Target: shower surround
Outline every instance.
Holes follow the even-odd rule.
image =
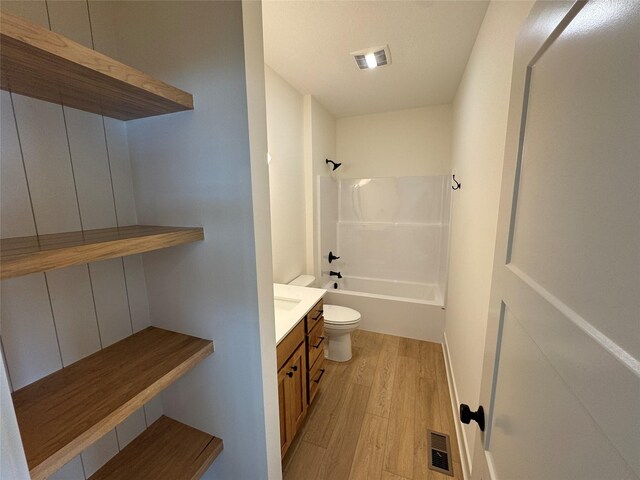
[[[441,342],[444,319],[443,312],[445,293],[449,237],[450,193],[449,176],[430,176],[426,177],[395,177],[334,180],[328,177],[320,178],[319,227],[323,284],[329,288],[327,302],[357,308],[362,314],[362,328],[369,330]],[[340,270],[344,278],[337,281],[338,288],[334,289],[335,278],[329,279],[326,275],[328,270]],[[330,250],[342,258],[328,265],[327,255]]]

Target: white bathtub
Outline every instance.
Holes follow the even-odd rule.
[[[365,330],[441,343],[444,331],[444,309],[441,289],[438,285],[346,276],[338,282],[338,289],[334,289],[334,282],[327,283],[323,288],[327,289],[324,303],[346,306],[359,311],[362,316],[360,327]]]

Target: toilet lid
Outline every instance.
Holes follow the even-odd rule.
[[[334,324],[349,324],[356,323],[360,320],[361,316],[359,312],[353,309],[347,307],[325,304],[323,307],[325,323]]]

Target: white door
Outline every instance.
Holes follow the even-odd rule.
[[[489,323],[480,402],[486,409],[486,427],[474,455],[472,478],[497,479],[639,479],[640,471],[640,3],[636,0],[589,1],[585,3],[563,2],[538,2],[519,35],[515,59]]]

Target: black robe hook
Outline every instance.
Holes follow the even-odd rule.
[[[461,183],[456,180],[456,178],[455,174],[452,175],[453,181],[454,183],[455,181],[456,186],[451,186],[452,190],[459,190],[461,187]]]

